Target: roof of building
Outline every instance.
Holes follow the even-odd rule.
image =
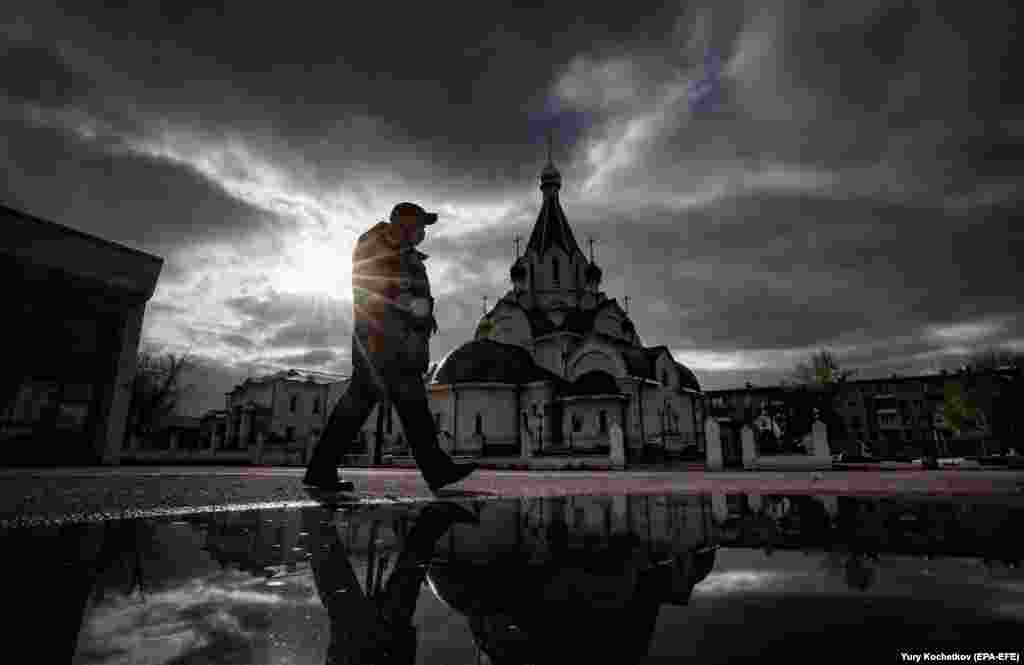
[[[466,343],[449,353],[438,365],[433,374],[432,383],[439,384],[453,384],[473,382],[486,382],[516,384],[522,384],[540,380],[550,380],[561,381],[560,377],[536,365],[530,353],[525,349],[517,345],[502,343],[487,339],[481,339]]]
[[[527,250],[532,249],[541,255],[553,246],[558,245],[571,256],[580,250],[560,204],[556,192],[544,196],[538,217],[527,244]]]
[[[337,383],[347,380],[347,376],[332,373],[304,370],[288,369],[254,378],[248,378],[242,383],[236,386],[231,392],[241,390],[246,384],[259,383],[266,383],[281,380],[290,382],[326,385]]]
[[[5,206],[0,205],[0,223],[4,230],[4,242],[0,247],[0,255],[7,255],[17,262],[32,264],[54,270],[130,294],[147,300],[152,297],[164,260],[160,257]]]

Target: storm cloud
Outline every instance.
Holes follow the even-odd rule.
[[[355,238],[402,200],[416,201],[442,215],[424,243],[442,331],[430,344],[435,360],[472,336],[483,305],[506,292],[516,236],[527,238],[541,203],[537,179],[553,132],[553,159],[563,174],[562,204],[582,246],[592,237],[608,295],[626,303],[645,343],[667,345],[709,388],[778,381],[806,352],[825,347],[863,375],[931,370],[983,345],[1024,349],[1019,264],[1024,238],[1017,223],[1024,144],[1021,83],[1010,64],[1020,57],[1019,11],[1011,4],[885,2],[545,3],[498,8],[471,3],[416,7],[368,6],[309,9],[221,1],[196,10],[170,2],[136,3],[118,12],[23,2],[0,27],[0,146],[2,203],[166,258],[143,333],[154,344],[195,354],[227,377],[292,365],[347,372],[351,330],[350,257]]]

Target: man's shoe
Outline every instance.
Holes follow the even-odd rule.
[[[341,480],[336,477],[327,476],[322,478],[306,475],[303,480],[303,484],[309,487],[324,491],[333,492],[350,492],[354,490],[354,484],[350,481],[345,481]]]
[[[444,487],[462,480],[470,475],[478,469],[478,465],[472,461],[467,463],[454,463],[448,467],[445,471],[439,474],[428,482],[429,489],[435,493]]]

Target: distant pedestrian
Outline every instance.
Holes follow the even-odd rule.
[[[423,261],[428,257],[414,249],[425,239],[426,226],[436,223],[437,216],[412,203],[399,203],[392,211],[389,222],[379,222],[360,237],[353,253],[353,286],[354,330],[352,341],[352,375],[350,385],[335,406],[307,467],[304,483],[317,488],[340,491],[353,490],[352,483],[338,479],[337,468],[375,405],[382,403],[394,404],[409,440],[416,463],[432,491],[463,479],[478,467],[473,463],[456,464],[439,446],[437,429],[429,409],[423,377],[429,366],[429,337],[438,331],[427,273]]]

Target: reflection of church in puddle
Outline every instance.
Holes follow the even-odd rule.
[[[444,447],[459,454],[522,456],[561,452],[608,452],[614,434],[620,430],[626,449],[632,453],[653,447],[674,451],[702,448],[699,384],[691,371],[675,360],[666,346],[645,347],[625,309],[600,290],[602,271],[592,259],[588,260],[578,245],[559,202],[560,172],[549,162],[541,174],[542,207],[523,254],[516,257],[510,271],[512,287],[482,318],[475,339],[453,350],[431,371],[429,397]]]

